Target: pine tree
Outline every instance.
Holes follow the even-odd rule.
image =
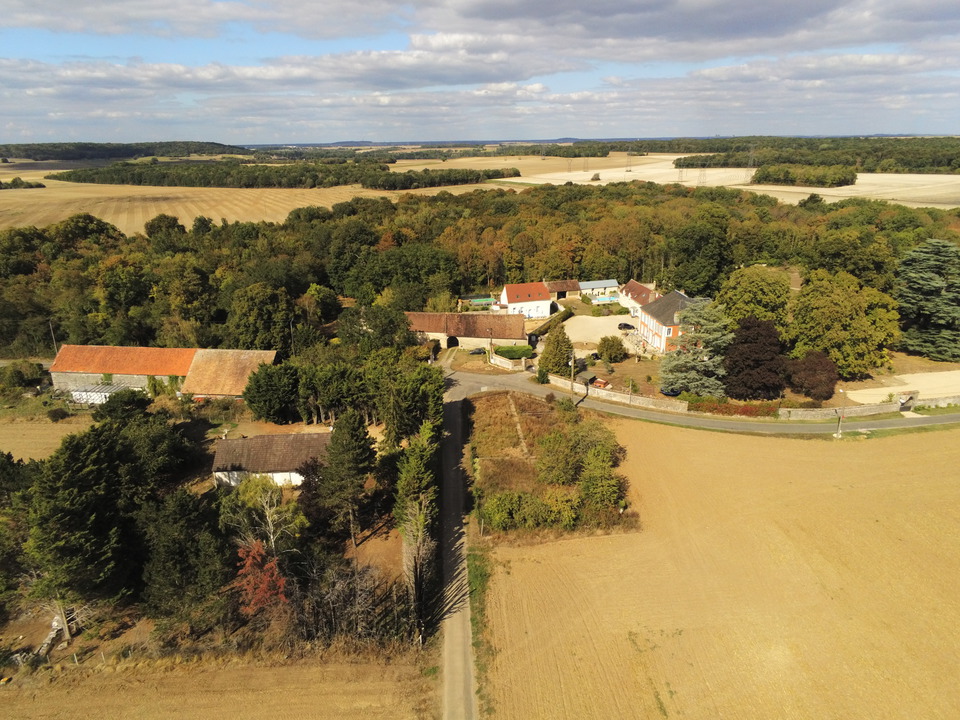
[[[331,508],[335,529],[349,529],[351,537],[356,545],[356,513],[363,491],[365,480],[374,467],[375,454],[372,441],[360,415],[352,409],[341,413],[335,424],[327,451],[326,472],[321,484],[324,503]]]
[[[928,240],[905,255],[898,270],[896,296],[900,303],[900,315],[903,329],[902,346],[908,350],[937,360],[960,361],[960,249],[955,244],[941,240]]]
[[[569,374],[571,361],[573,356],[573,346],[562,324],[558,324],[555,328],[550,331],[545,342],[544,350],[539,359],[539,368],[543,368],[549,373],[562,376]]]

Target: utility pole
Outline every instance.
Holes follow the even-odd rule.
[[[838,424],[837,431],[835,435],[836,438],[842,438],[842,423],[845,415],[846,399],[846,394],[843,389],[839,389],[839,391],[842,395],[843,400],[840,414],[838,418]]]

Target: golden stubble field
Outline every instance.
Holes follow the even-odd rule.
[[[43,178],[56,168],[52,164],[24,161],[0,168],[0,180],[8,181],[16,176],[46,184],[45,188],[0,191],[0,228],[23,226],[44,227],[78,213],[87,212],[117,226],[127,234],[142,232],[145,222],[161,213],[177,216],[188,228],[200,214],[218,221],[283,221],[292,209],[313,205],[329,207],[357,196],[397,198],[402,193],[363,189],[356,185],[324,189],[244,189],[149,187],[68,183]],[[597,173],[600,177],[599,184],[634,180],[712,186],[746,187],[794,204],[814,191],[830,202],[849,197],[888,200],[910,206],[950,208],[960,206],[960,175],[923,175],[861,174],[855,186],[840,188],[791,188],[747,185],[748,172],[741,169],[676,170],[672,164],[677,155],[663,154],[635,157],[613,152],[610,157],[572,159],[532,156],[509,156],[433,161],[400,161],[391,168],[395,171],[428,168],[485,168],[518,167],[523,177],[484,184],[410,191],[415,194],[434,194],[442,190],[456,194],[494,187],[522,188],[529,185],[574,183],[598,184],[590,179]]]
[[[108,666],[81,677],[78,671],[53,672],[59,677],[51,683],[42,675],[0,687],[0,703],[4,717],[37,720],[73,720],[77,718],[102,718],[106,720],[151,720],[171,717],[180,720],[300,720],[307,717],[322,720],[418,720],[437,716],[431,680],[425,678],[416,664],[402,659],[394,663],[308,662],[278,666],[264,666],[236,663],[220,667],[182,665],[156,669],[130,665]]]
[[[956,591],[960,568],[960,430],[865,440],[836,441],[757,438],[704,432],[622,420],[612,423],[629,453],[624,469],[631,482],[630,496],[643,521],[643,532],[570,539],[534,546],[498,547],[489,598],[489,624],[495,652],[485,684],[497,718],[535,719],[588,718],[776,718],[817,719],[953,718],[959,706],[960,606]]]

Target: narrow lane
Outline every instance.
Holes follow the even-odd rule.
[[[461,407],[463,395],[460,388],[454,387],[446,394],[444,408],[444,436],[442,450],[441,535],[441,550],[444,591],[442,608],[443,664],[443,683],[442,716],[445,720],[473,720],[478,717],[466,559],[466,545],[463,519],[466,493],[465,480],[461,467],[463,440]]]

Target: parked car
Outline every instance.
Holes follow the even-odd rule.
[[[681,394],[681,390],[670,389],[666,389],[661,387],[660,392],[662,394],[669,397],[675,397]]]
[[[618,326],[618,330],[624,331],[629,330],[635,330],[635,328],[632,324],[626,323],[619,323]]]
[[[486,350],[483,348],[474,348],[469,351],[470,356],[471,355],[482,355],[486,354]]]

